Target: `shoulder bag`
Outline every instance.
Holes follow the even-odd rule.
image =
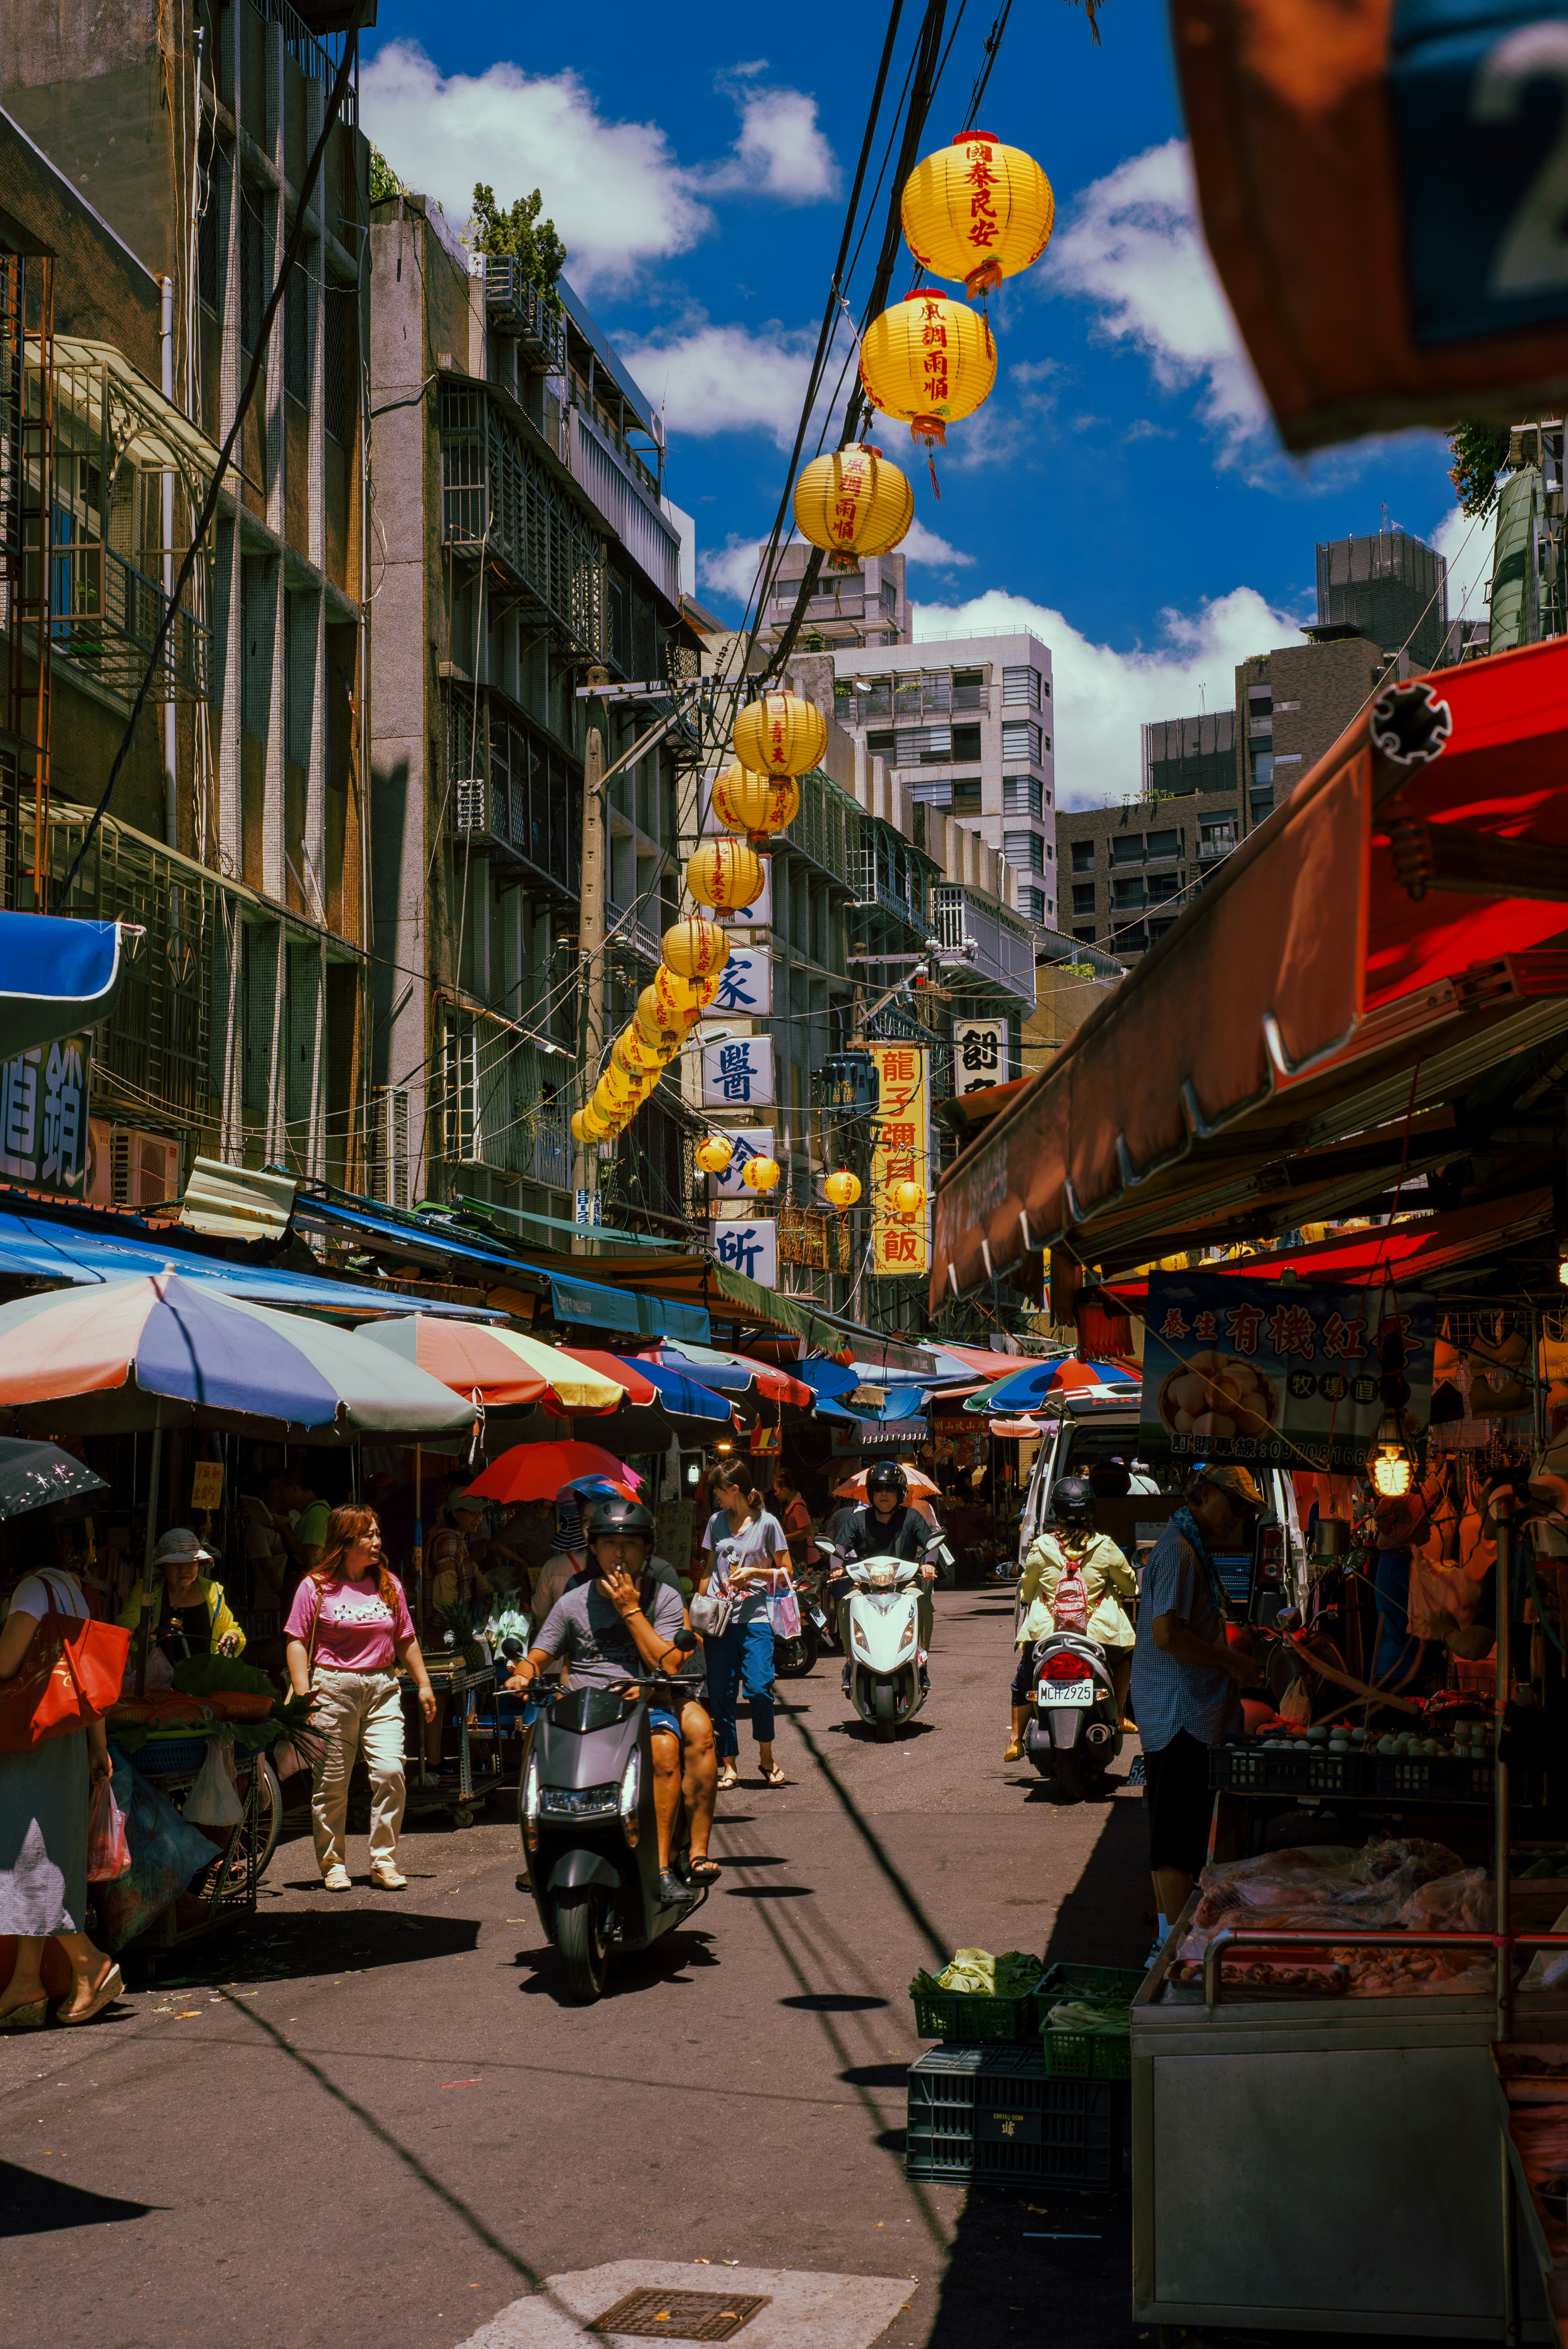
[[[0,1753],[22,1754],[52,1740],[81,1730],[108,1713],[120,1694],[131,1635],[126,1628],[77,1617],[57,1605],[53,1578],[45,1569],[38,1574],[48,1595],[48,1606],[25,1651],[16,1673],[0,1684]]]

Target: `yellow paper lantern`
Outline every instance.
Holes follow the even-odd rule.
[[[590,1104],[573,1113],[571,1122],[571,1129],[573,1138],[580,1145],[586,1146],[604,1138],[607,1132],[607,1123]]]
[[[663,1069],[664,1061],[656,1048],[645,1043],[634,1024],[627,1027],[615,1040],[611,1055],[612,1063],[635,1081],[650,1071],[656,1072]]]
[[[978,130],[958,135],[948,148],[922,160],[905,183],[901,208],[904,237],[914,258],[937,277],[964,282],[971,299],[1033,264],[1048,243],[1054,222],[1054,194],[1047,176],[1032,157]]]
[[[667,1009],[661,1003],[655,986],[649,986],[641,991],[631,1026],[644,1045],[659,1055],[662,1062],[666,1062],[679,1048],[683,1025],[682,1017],[672,1008]]]
[[[911,424],[912,437],[920,442],[945,442],[945,426],[975,412],[990,394],[996,376],[996,350],[982,315],[929,287],[907,295],[903,303],[881,315],[869,327],[861,347],[861,377],[868,396],[877,408]],[[737,726],[737,753],[745,758]]]
[[[741,1179],[746,1187],[757,1194],[765,1194],[776,1187],[780,1178],[780,1170],[777,1162],[769,1157],[758,1155],[750,1159],[743,1169]]]
[[[718,908],[738,908],[752,905],[764,891],[765,876],[759,858],[748,844],[727,835],[704,841],[689,857],[686,870],[686,884],[692,896],[704,905]]]
[[[828,745],[827,721],[811,702],[786,691],[769,691],[739,710],[733,730],[733,745],[738,761],[745,768],[768,776],[798,776],[819,765]]]
[[[830,553],[862,557],[878,555],[897,547],[908,533],[914,515],[914,494],[909,480],[876,449],[866,443],[824,454],[807,465],[796,485],[792,501],[797,525],[807,543]]]
[[[721,970],[728,958],[729,942],[725,931],[703,916],[692,916],[677,923],[665,932],[662,944],[664,966],[680,979],[707,979],[714,977]]]
[[[890,1195],[891,1203],[899,1214],[906,1217],[913,1217],[924,1205],[926,1195],[923,1186],[913,1180],[904,1180],[892,1185]]]
[[[593,1099],[608,1113],[616,1113],[629,1102],[634,1087],[631,1077],[613,1062],[601,1072]]]
[[[791,776],[758,774],[737,762],[723,769],[712,787],[712,805],[716,818],[728,832],[747,834],[756,841],[791,824],[799,808],[799,788]]]
[[[717,988],[718,979],[691,979],[681,976],[661,964],[650,988],[645,989],[639,1000],[639,1017],[650,994],[665,1027],[679,1035],[698,1016]]]
[[[733,1144],[721,1135],[711,1135],[697,1147],[696,1154],[696,1163],[703,1172],[712,1175],[720,1175],[727,1170],[733,1156]]]
[[[830,1174],[826,1179],[824,1188],[830,1202],[841,1211],[852,1207],[861,1196],[861,1185],[854,1174],[846,1170],[841,1170]]]

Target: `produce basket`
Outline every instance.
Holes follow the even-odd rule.
[[[1048,2010],[1065,1998],[1111,1999],[1130,2002],[1144,1981],[1142,1970],[1058,1962],[1047,1970],[1034,1994],[1037,2017],[1048,2075],[1053,2078],[1094,2078],[1120,2081],[1130,2079],[1130,2033],[1112,2034],[1049,2027]]]
[[[941,2048],[930,2051],[910,2068],[905,2168],[910,2178],[959,2184],[973,2179],[1029,2188],[1047,2183],[1112,2188],[1124,2178],[1128,2146],[1127,2088],[1116,2082],[1051,2078],[1041,2050],[1028,2047]]]
[[[1033,1989],[1015,1996],[943,1991],[913,1991],[915,2035],[958,2044],[1027,2042],[1036,2029]]]

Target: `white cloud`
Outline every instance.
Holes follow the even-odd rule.
[[[699,553],[697,569],[699,581],[705,588],[723,594],[743,607],[749,599],[758,569],[760,537],[732,535],[727,538],[722,547]]]
[[[817,100],[806,92],[783,87],[732,90],[741,112],[741,130],[731,160],[703,175],[702,185],[713,191],[744,191],[770,195],[788,203],[811,203],[832,196],[838,192],[839,174],[832,150],[819,127]],[[750,78],[762,69],[765,60],[735,70]]]
[[[707,324],[663,340],[617,340],[617,351],[654,404],[665,406],[672,439],[700,439],[732,430],[762,430],[786,451],[793,445],[815,346],[814,335],[771,325],[754,332],[742,327]]]
[[[1058,229],[1040,275],[1047,290],[1077,295],[1095,305],[1100,333],[1130,343],[1145,354],[1161,386],[1172,391],[1202,384],[1203,418],[1231,450],[1257,435],[1267,426],[1267,409],[1203,240],[1198,217],[1189,150],[1175,140],[1131,158],[1081,192],[1065,226]]]
[[[1455,504],[1428,536],[1429,544],[1448,561],[1448,609],[1450,620],[1463,617],[1467,623],[1485,622],[1490,609],[1483,589],[1491,577],[1497,509],[1480,522],[1473,522]]]
[[[1052,651],[1055,722],[1052,726],[1059,805],[1074,808],[1137,793],[1140,785],[1140,726],[1145,722],[1234,708],[1234,667],[1248,656],[1300,641],[1296,621],[1270,606],[1255,590],[1243,586],[1202,605],[1195,615],[1168,609],[1161,615],[1161,637],[1154,646],[1124,652],[1091,641],[1059,612],[995,589],[955,605],[917,605],[913,614],[915,641],[967,634],[1031,631]]]
[[[666,135],[656,124],[609,120],[600,114],[588,86],[570,68],[553,76],[530,76],[514,65],[499,61],[479,76],[443,75],[416,42],[404,40],[381,47],[361,74],[363,126],[404,181],[439,200],[449,220],[460,226],[469,215],[475,181],[490,182],[503,204],[537,185],[569,253],[572,282],[580,286],[625,278],[645,261],[689,249],[712,224],[712,217],[676,163]]]
[[[973,554],[955,548],[916,519],[898,549],[913,563],[918,562],[946,568],[972,566],[976,559]]]

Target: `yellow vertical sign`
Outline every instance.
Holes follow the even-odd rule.
[[[923,1203],[913,1218],[902,1215],[892,1203],[891,1191],[894,1185],[912,1179],[929,1195],[929,1052],[923,1048],[892,1043],[870,1047],[879,1078],[879,1104],[875,1119],[877,1137],[872,1158],[872,1272],[882,1277],[925,1275],[930,1269],[929,1206]]]

